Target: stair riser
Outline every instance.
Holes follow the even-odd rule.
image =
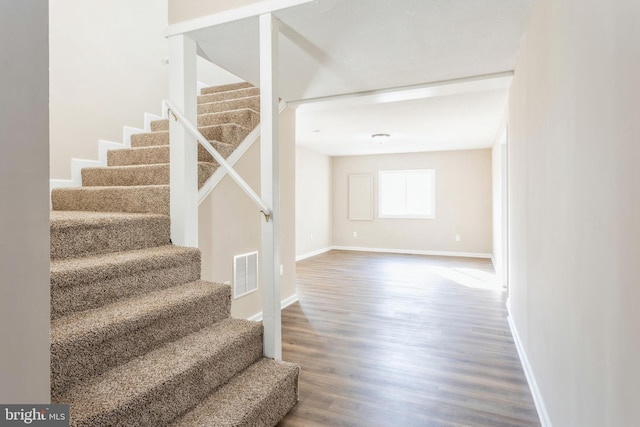
[[[234,110],[246,108],[252,109],[256,111],[260,111],[260,97],[248,97],[233,100],[223,101],[204,104],[199,104],[197,107],[197,114],[204,114],[221,112],[230,110]]]
[[[73,404],[71,410],[71,427],[105,427],[115,425],[148,426],[157,426],[166,425],[178,416],[193,407],[200,401],[221,385],[225,383],[235,375],[245,369],[262,356],[262,334],[257,334],[241,342],[237,341],[223,349],[215,355],[199,361],[198,366],[174,377],[169,381],[165,382],[137,401],[108,413],[89,418],[79,419],[74,416]],[[144,411],[139,410],[144,407]]]
[[[253,129],[258,125],[260,120],[259,116],[259,112],[251,109],[238,109],[240,110],[235,110],[218,113],[204,114],[198,115],[198,126],[200,127],[224,124],[236,124],[248,129]],[[151,121],[151,131],[155,132],[160,131],[169,131],[169,119]]]
[[[198,96],[197,100],[198,104],[202,104],[206,103],[223,101],[260,95],[260,88],[245,88],[232,91],[220,92],[212,94]]]
[[[204,95],[216,93],[237,90],[245,88],[249,88],[254,87],[250,83],[246,82],[240,82],[238,83],[233,83],[225,85],[216,86],[208,87],[201,89],[201,95]]]
[[[50,245],[51,259],[66,258],[101,254],[132,250],[165,245],[170,243],[170,222],[168,218],[150,218],[145,220],[121,222],[114,224],[104,224],[79,227],[50,227]]]
[[[117,168],[86,168],[82,170],[82,185],[86,187],[127,186],[156,185],[169,185],[170,179],[170,167],[168,163],[163,165],[145,165],[137,167]],[[198,163],[198,184],[199,188],[203,185],[206,180],[215,170],[217,165],[204,163]]]
[[[169,216],[169,186],[145,186],[143,187],[101,187],[67,188],[53,189],[52,194],[52,205],[54,210],[114,212],[149,213],[156,213]]]
[[[230,313],[231,299],[230,288],[224,287],[225,292],[219,292],[209,297],[176,307],[173,312],[163,313],[149,323],[143,323],[126,325],[117,337],[101,342],[96,342],[96,338],[92,337],[59,345],[53,341],[51,347],[51,387],[52,397],[60,396],[69,388],[79,383],[82,379],[96,376],[115,366],[125,363],[132,359],[155,349],[167,342],[173,341],[228,317]]]
[[[129,272],[135,268],[126,264],[114,264],[105,269],[98,269],[94,272],[84,271],[77,273],[72,272],[56,274],[52,271],[51,278],[51,316],[52,320],[71,313],[97,308],[104,305],[113,303],[122,299],[168,288],[199,279],[201,268],[199,252],[193,252],[174,256],[172,260],[166,258],[136,266],[140,270],[133,272]],[[160,263],[165,265],[156,265]]]

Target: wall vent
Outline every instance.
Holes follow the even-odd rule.
[[[234,285],[234,298],[236,299],[255,291],[258,289],[258,251],[234,256],[234,277],[233,281]]]

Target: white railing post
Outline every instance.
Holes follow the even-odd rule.
[[[183,246],[198,247],[198,192],[197,143],[186,128],[169,114],[170,124],[170,196],[171,238],[173,244]],[[169,38],[169,100],[179,109],[190,122],[195,123],[197,118],[196,93],[196,45],[195,41],[183,35],[177,35]]]
[[[280,276],[280,243],[279,146],[278,137],[279,129],[278,120],[279,116],[278,81],[278,35],[277,20],[268,12],[259,17],[260,49],[260,87],[261,105],[260,109],[261,129],[261,196],[267,205],[272,206],[272,214],[262,221],[262,280],[264,343],[264,356],[282,360],[281,335]]]

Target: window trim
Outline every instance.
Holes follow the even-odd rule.
[[[436,176],[435,169],[431,168],[423,168],[419,169],[407,169],[385,170],[378,170],[378,186],[377,190],[378,206],[378,218],[383,219],[435,219],[436,215]],[[430,202],[432,207],[431,214],[417,214],[413,213],[393,214],[382,214],[382,176],[386,174],[397,173],[413,173],[419,172],[430,176],[431,180],[431,198]]]

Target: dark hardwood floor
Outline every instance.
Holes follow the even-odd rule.
[[[300,301],[282,312],[283,359],[301,365],[299,404],[277,425],[282,427],[301,426],[386,426],[539,426],[537,415],[508,326],[504,291],[491,285],[493,270],[490,260],[338,251],[332,251],[297,263],[297,290]]]

